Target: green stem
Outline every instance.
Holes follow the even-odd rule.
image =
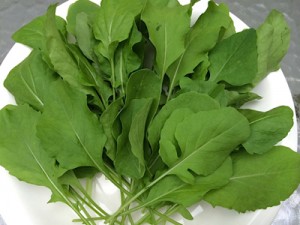
[[[114,56],[112,56],[110,60],[111,70],[112,74],[111,79],[113,90],[113,100],[114,102],[116,98],[115,87],[116,80],[115,73],[115,69]]]

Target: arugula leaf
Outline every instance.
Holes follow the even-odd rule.
[[[239,111],[250,121],[251,134],[249,138],[243,145],[247,152],[251,154],[255,153],[262,154],[270,150],[276,144],[284,138],[289,132],[293,125],[293,112],[290,108],[285,106],[281,106],[273,109],[266,112],[261,112],[248,109],[243,109]]]
[[[95,21],[97,12],[99,9],[99,5],[96,4],[88,0],[78,0],[69,6],[67,17],[67,31],[77,37],[77,35],[85,32],[77,32],[76,30],[77,23],[81,21],[78,19],[78,15],[82,14],[83,13],[88,16],[88,21]]]
[[[68,170],[84,166],[89,166],[94,167],[101,171],[105,171],[106,169],[102,160],[102,152],[107,138],[104,133],[103,129],[96,116],[88,109],[85,94],[77,90],[73,89],[66,83],[61,80],[59,80],[51,84],[49,93],[45,101],[44,111],[38,123],[37,129],[38,133],[37,134],[40,139],[45,150],[52,156],[56,158],[62,167]]]
[[[183,53],[185,48],[184,43],[185,37],[189,30],[190,24],[190,20],[188,12],[189,6],[162,7],[152,4],[149,0],[146,5],[141,14],[141,18],[145,23],[147,27],[149,34],[150,41],[152,42],[155,47],[156,51],[156,62],[161,79],[162,78],[170,65]]]
[[[253,82],[254,86],[271,72],[278,70],[280,66],[280,62],[288,51],[290,40],[290,29],[285,19],[283,14],[275,10],[273,10],[268,16],[265,21],[257,30],[257,38],[258,60],[258,74]]]
[[[149,194],[143,203],[146,206],[156,205],[157,204],[165,201],[174,203],[188,207],[200,201],[207,192],[214,189],[218,189],[222,187],[228,183],[229,179],[232,175],[232,163],[230,157],[224,161],[224,162],[216,171],[211,174],[207,176],[196,176],[194,184],[187,184],[177,177],[173,175],[166,177],[160,181],[154,186],[150,190]]]
[[[65,172],[57,167],[56,164],[55,159],[49,156],[47,152],[42,149],[39,139],[36,136],[36,125],[41,115],[40,113],[35,111],[27,105],[17,106],[13,106],[9,105],[2,109],[0,113],[1,132],[0,133],[0,150],[1,154],[0,161],[1,166],[5,167],[12,175],[23,181],[36,185],[48,187],[52,192],[52,199],[57,201],[58,200],[65,202],[62,186],[58,182],[57,178]]]
[[[4,86],[14,95],[15,99],[18,104],[22,104],[26,103],[30,105],[39,111],[43,111],[44,103],[44,99],[48,92],[48,88],[51,84],[51,83],[57,79],[57,76],[55,74],[42,59],[42,55],[39,50],[33,50],[29,56],[22,62],[13,69],[11,70],[4,83]]]
[[[157,153],[157,149],[160,136],[160,132],[164,125],[166,121],[173,111],[180,108],[186,108],[190,109],[194,112],[196,112],[215,109],[219,108],[219,104],[213,99],[207,95],[199,94],[195,92],[188,92],[182,94],[168,102],[162,107],[149,126],[148,131],[148,139],[153,151]]]
[[[229,27],[231,20],[229,16],[229,11],[226,5],[222,4],[218,5],[215,3],[210,1],[208,7],[208,8],[204,14],[202,14],[190,30],[187,35],[185,42],[185,50],[177,60],[171,65],[167,71],[167,75],[169,76],[170,80],[169,95],[169,99],[174,88],[178,83],[181,78],[186,75],[192,73],[196,66],[205,58],[207,53],[216,45],[219,39],[221,29],[225,29]]]
[[[232,85],[237,86],[241,86],[252,82],[257,74],[257,60],[256,37],[256,33],[254,29],[250,29],[237,33],[222,41],[218,43],[209,55],[211,65],[209,69],[210,73],[210,77],[209,79],[216,82],[220,81],[224,81]]]
[[[119,174],[125,175],[135,179],[139,179],[144,176],[145,170],[144,147],[144,140],[145,132],[148,116],[152,103],[152,98],[140,98],[131,100],[122,111],[120,115],[120,118],[122,126],[122,132],[117,140],[117,153],[114,162],[116,170]]]
[[[43,51],[45,51],[46,46],[44,28],[45,30],[46,20],[46,16],[44,15],[36,18],[29,23],[25,25],[24,26],[14,33],[12,37],[15,42],[21,43],[30,47],[34,49],[39,49]],[[66,27],[65,29],[66,24],[65,20],[60,17],[56,16],[55,17],[55,23],[58,29],[63,35],[64,36],[66,36]]]
[[[194,174],[207,176],[217,169],[235,148],[242,143],[247,140],[250,134],[250,129],[249,124],[246,118],[233,108],[220,108],[220,109],[205,111],[201,111],[186,117],[184,120],[177,125],[174,136],[178,143],[179,148],[174,155],[174,149],[168,148],[160,148],[160,155],[162,159],[169,167],[168,174],[174,174],[176,175],[185,182],[192,184],[195,181]],[[162,133],[167,132],[172,132],[163,127]],[[236,138],[228,140],[228,136]],[[175,155],[178,151],[177,157],[170,157]]]
[[[297,187],[300,181],[300,176],[299,172],[300,168],[300,158],[298,154],[286,147],[280,146],[276,146],[270,151],[260,155],[257,154],[251,155],[244,151],[238,152],[232,155],[233,167],[233,176],[230,178],[230,182],[223,188],[209,192],[204,198],[207,201],[214,206],[220,206],[231,209],[234,209],[239,212],[253,211],[257,209],[264,209],[270,206],[278,205],[283,200],[290,196]]]

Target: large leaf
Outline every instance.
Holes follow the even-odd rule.
[[[256,33],[254,29],[250,29],[237,33],[222,41],[218,44],[216,46],[209,55],[210,59],[211,65],[209,69],[210,73],[210,80],[217,81],[224,81],[232,85],[237,86],[241,86],[252,82],[257,74],[257,56],[256,37]]]
[[[253,83],[256,84],[264,78],[270,72],[278,70],[280,66],[281,61],[287,52],[289,47],[290,37],[290,29],[285,19],[283,14],[275,10],[273,10],[268,16],[265,21],[257,30],[258,67],[258,73]]]
[[[53,192],[52,200],[58,200],[66,202],[62,195],[63,189],[58,181],[58,177],[61,176],[63,171],[57,167],[55,159],[49,156],[47,152],[42,148],[39,140],[36,136],[36,125],[41,115],[40,113],[35,111],[27,105],[20,106],[7,106],[0,111],[0,155],[1,153],[0,161],[0,165],[7,169],[12,175],[23,181],[36,185],[48,187]]]
[[[240,212],[250,211],[260,209],[264,209],[278,204],[290,196],[297,187],[300,181],[300,158],[299,154],[285,147],[277,146],[267,153],[260,155],[257,154],[251,155],[244,151],[239,152],[232,155],[233,165],[233,174],[228,185],[218,190],[212,191],[205,196],[205,200],[211,204],[225,207],[230,209],[234,209]]]
[[[29,56],[22,62],[13,69],[11,70],[4,83],[4,85],[14,96],[18,104],[26,103],[30,105],[36,109],[42,112],[44,105],[44,99],[48,92],[48,88],[52,82],[56,79],[55,73],[49,68],[47,64],[43,61],[42,56],[39,50],[33,50]]]
[[[216,101],[207,95],[201,94],[194,92],[188,92],[182,94],[175,98],[171,100],[164,105],[159,112],[155,117],[150,125],[148,129],[148,139],[151,145],[152,149],[157,152],[158,148],[158,144],[160,136],[160,133],[163,127],[165,122],[174,110],[181,108],[188,108],[195,112],[216,109],[220,107],[217,101]]]
[[[232,162],[229,157],[216,171],[211,174],[207,176],[197,176],[195,179],[195,183],[191,185],[184,182],[174,175],[168,176],[161,180],[156,185],[152,187],[147,197],[144,202],[145,206],[150,206],[165,201],[174,203],[188,207],[198,202],[202,199],[205,194],[211,190],[221,188],[229,182],[229,179],[232,175]]]
[[[266,152],[270,150],[276,144],[284,138],[289,132],[293,125],[293,112],[290,108],[285,106],[281,106],[273,109],[266,112],[262,112],[251,110],[243,110],[239,111],[250,121],[251,134],[249,138],[243,145],[246,150],[251,154],[256,153],[261,154]]]
[[[178,143],[179,149],[175,149],[178,157],[174,157],[174,149],[168,148],[163,148],[159,150],[163,161],[169,166],[168,174],[174,174],[184,181],[190,183],[194,183],[194,174],[207,176],[217,169],[237,146],[244,142],[249,137],[250,133],[249,123],[245,117],[233,108],[220,108],[220,109],[205,111],[201,111],[186,117],[182,122],[178,123],[174,135]],[[168,130],[164,130],[161,132],[169,132]]]
[[[94,167],[101,171],[105,171],[105,167],[102,160],[102,152],[107,138],[104,133],[103,129],[97,117],[88,109],[86,101],[86,96],[81,92],[71,88],[67,83],[61,80],[59,80],[49,87],[49,93],[45,101],[44,111],[38,124],[38,136],[41,140],[43,146],[51,156],[56,157],[61,166],[66,169],[73,169],[78,167],[89,166]]]
[[[189,30],[190,24],[190,20],[188,11],[190,6],[181,6],[181,5],[172,7],[162,6],[155,5],[148,1],[142,13],[141,18],[145,23],[147,27],[149,34],[150,41],[152,42],[155,47],[156,51],[156,62],[159,72],[160,76],[163,77],[168,68],[184,51],[185,47],[185,42],[184,44],[185,37]]]
[[[223,4],[218,5],[213,2],[209,2],[208,8],[204,14],[202,14],[190,30],[186,38],[185,43],[185,49],[181,56],[168,68],[167,74],[170,78],[169,96],[176,85],[178,85],[179,80],[184,76],[193,72],[195,68],[200,62],[204,60],[206,53],[210,51],[214,47],[218,41],[220,37],[220,33],[221,29],[225,29],[229,27],[231,23],[231,19],[229,15],[229,11],[227,6]]]

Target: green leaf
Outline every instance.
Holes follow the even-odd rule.
[[[77,90],[73,89],[66,83],[61,80],[58,80],[51,85],[49,89],[49,93],[45,101],[44,111],[38,124],[38,136],[41,140],[43,146],[50,155],[56,158],[62,167],[68,170],[84,166],[89,166],[94,167],[101,171],[105,171],[105,167],[102,160],[102,152],[107,138],[104,133],[103,129],[97,117],[88,109],[85,94]]]
[[[121,98],[120,98],[110,104],[106,110],[101,114],[100,121],[103,127],[104,132],[107,137],[107,141],[105,145],[106,151],[107,156],[111,159],[113,160],[115,159],[116,151],[117,151],[116,140],[113,135],[113,126],[119,115],[123,106],[123,103]]]
[[[97,39],[101,41],[103,48],[102,54],[109,59],[113,57],[113,54],[117,47],[118,43],[122,42],[128,38],[134,22],[135,17],[139,14],[142,9],[142,4],[140,0],[132,0],[129,5],[127,1],[119,0],[102,0],[100,9],[97,12],[96,20],[93,28],[94,34]]]
[[[229,15],[229,11],[227,6],[223,4],[218,5],[210,0],[208,8],[204,14],[202,14],[190,30],[187,35],[185,42],[185,49],[181,56],[168,68],[167,74],[170,79],[169,96],[174,88],[178,83],[180,79],[188,74],[192,73],[198,64],[205,59],[206,55],[217,43],[219,39],[221,29],[225,29],[229,27],[231,20]]]
[[[125,94],[126,85],[129,77],[131,73],[135,71],[141,67],[142,62],[138,55],[133,51],[134,46],[138,43],[142,41],[142,35],[138,30],[136,25],[134,24],[131,31],[129,38],[124,42],[120,44],[116,50],[115,55],[115,77],[116,75],[115,87],[117,87],[121,86],[121,90],[123,95]]]
[[[190,25],[189,10],[189,6],[185,6],[163,7],[152,4],[148,1],[142,13],[141,18],[145,23],[147,27],[149,34],[150,41],[152,42],[155,47],[156,51],[156,62],[159,72],[160,76],[163,77],[169,66],[184,52],[185,48],[185,37],[189,30]]]
[[[275,108],[266,112],[261,112],[252,110],[248,110],[244,109],[239,111],[250,121],[251,134],[248,140],[244,144],[243,142],[243,146],[247,151],[248,153],[253,154],[253,153],[262,154],[270,150],[276,144],[284,138],[289,132],[293,125],[293,111],[289,107],[285,106],[281,106],[276,108]]]
[[[249,124],[246,118],[236,110],[233,108],[220,108],[220,109],[205,111],[201,111],[186,117],[182,122],[178,123],[174,134],[179,146],[177,157],[174,158],[174,149],[166,148],[161,148],[160,153],[162,160],[169,166],[168,174],[174,174],[187,183],[194,183],[194,174],[207,176],[217,169],[236,147],[247,140],[250,134]],[[163,128],[162,133],[168,131]]]
[[[4,83],[4,85],[14,96],[18,104],[22,104],[26,103],[30,105],[39,111],[43,111],[44,103],[44,99],[48,93],[48,88],[51,84],[51,83],[57,79],[54,72],[49,68],[47,64],[43,61],[42,56],[39,50],[33,50],[29,56],[22,62],[13,69],[11,70]]]
[[[87,14],[82,12],[77,15],[76,18],[75,33],[78,46],[86,57],[92,61],[96,61],[96,56],[94,53],[94,49],[98,42],[95,38],[93,34],[92,28],[90,24],[90,21]]]
[[[144,140],[148,116],[152,103],[152,98],[142,98],[140,99],[134,99],[130,101],[122,111],[120,115],[120,118],[122,126],[122,131],[120,135],[117,140],[117,152],[116,157],[114,162],[115,164],[116,170],[119,174],[128,176],[135,179],[139,179],[144,176],[145,170],[144,147]]]
[[[228,105],[229,106],[236,107],[234,108],[239,108],[246,103],[254,100],[258,100],[263,98],[255,93],[251,92],[240,93],[237,91],[231,91],[225,90],[225,94],[227,99]]]
[[[231,209],[234,209],[239,212],[253,211],[259,209],[264,209],[278,204],[282,201],[289,197],[298,186],[300,181],[300,176],[299,172],[300,168],[300,159],[299,154],[286,147],[281,146],[277,146],[267,153],[260,155],[257,154],[251,155],[244,151],[241,151],[232,155],[233,165],[233,175],[230,179],[230,182],[224,187],[218,190],[211,191],[205,196],[205,200],[214,206],[220,206]]]
[[[268,16],[265,21],[257,30],[257,40],[258,62],[258,72],[256,77],[253,83],[256,84],[260,81],[267,75],[271,72],[278,70],[280,66],[280,62],[286,54],[288,50],[290,41],[290,29],[285,19],[283,14],[275,10],[273,10]]]
[[[48,187],[52,192],[52,200],[59,200],[63,202],[67,202],[64,198],[63,189],[58,181],[58,177],[61,176],[64,171],[57,167],[55,159],[49,156],[47,152],[42,148],[39,140],[36,136],[36,125],[41,115],[27,105],[23,105],[21,106],[7,106],[0,111],[0,152],[1,156],[0,159],[0,165],[7,169],[10,173],[12,175],[18,178],[19,180],[36,185]]]
[[[15,42],[21,43],[30,47],[34,49],[39,49],[44,51],[46,47],[46,41],[45,43],[46,38],[44,33],[46,22],[46,16],[44,15],[36,18],[24,26],[14,33],[12,37]],[[66,33],[65,28],[66,24],[65,20],[60,17],[56,16],[55,17],[55,23],[59,31],[66,37]]]
[[[164,105],[159,112],[154,118],[148,129],[148,139],[151,145],[153,151],[157,151],[159,139],[160,139],[160,132],[164,125],[166,121],[173,111],[179,108],[186,108],[190,109],[194,112],[209,110],[220,108],[218,102],[213,99],[207,95],[201,94],[194,92],[188,92],[182,94],[175,98],[171,100]]]
[[[218,43],[214,49],[211,52],[209,56],[211,65],[209,69],[210,73],[210,80],[217,82],[220,81],[224,81],[232,85],[237,86],[241,86],[252,82],[255,77],[257,73],[257,60],[256,37],[256,33],[254,29],[250,29],[237,33],[222,41]]]
[[[77,34],[80,34],[76,31],[76,27],[79,21],[80,22],[82,22],[78,19],[78,15],[82,13],[83,13],[88,16],[88,21],[92,21],[91,22],[95,21],[96,17],[97,11],[100,7],[96,4],[88,0],[77,0],[75,3],[71,4],[68,10],[67,19],[67,31],[77,37]],[[84,32],[83,30],[82,33]]]
[[[188,207],[200,201],[207,192],[214,189],[218,189],[222,187],[228,183],[229,179],[232,175],[232,162],[229,157],[216,171],[211,174],[207,176],[196,176],[194,184],[188,184],[184,182],[174,175],[166,177],[160,181],[154,186],[150,190],[149,194],[144,202],[145,206],[149,206],[154,205],[161,202],[170,202],[174,203]]]

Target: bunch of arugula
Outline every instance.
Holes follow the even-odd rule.
[[[271,12],[264,23],[257,29],[249,29],[236,33],[226,5],[209,2],[208,9],[191,25],[192,8],[196,1],[181,6],[177,0],[103,0],[100,6],[87,0],[80,0],[71,5],[66,21],[55,15],[56,5],[51,5],[45,15],[35,19],[14,34],[13,39],[32,48],[31,54],[11,71],[4,83],[5,87],[14,95],[18,106],[8,105],[0,111],[0,164],[20,180],[33,184],[48,187],[52,192],[51,202],[61,201],[71,207],[85,225],[94,225],[98,219],[110,224],[163,224],[167,223],[180,224],[169,217],[177,211],[186,218],[192,219],[187,207],[204,200],[215,206],[221,206],[243,212],[266,208],[278,204],[292,193],[300,182],[300,156],[289,148],[275,145],[286,136],[293,125],[293,114],[290,108],[283,106],[263,112],[239,108],[246,102],[259,99],[251,90],[272,71],[279,69],[279,64],[288,49],[290,32],[282,14],[276,11]],[[122,204],[112,215],[102,209],[94,200],[90,192],[83,187],[80,181],[84,178],[90,182],[96,173],[101,173],[120,189]],[[143,214],[135,219],[131,214],[140,209]]]

